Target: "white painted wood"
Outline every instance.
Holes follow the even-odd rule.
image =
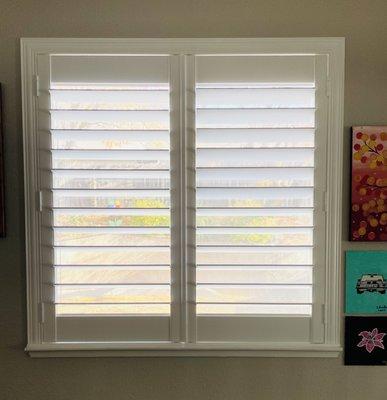
[[[316,106],[315,117],[316,122],[315,137],[315,169],[314,174],[315,178],[314,207],[314,259],[313,280],[314,284],[313,289],[313,304],[311,324],[311,343],[324,343],[325,327],[323,311],[325,303],[326,272],[326,243],[327,225],[326,200],[325,202],[327,187],[326,177],[327,161],[328,117],[328,98],[327,94],[328,66],[328,60],[326,55],[319,55],[315,57],[315,84],[316,88],[315,97]]]
[[[181,117],[181,108],[180,95],[181,91],[180,66],[180,56],[175,55],[170,57],[170,74],[169,78],[170,86],[170,133],[171,153],[170,152],[171,171],[171,273],[171,342],[180,342],[185,332],[183,328],[184,324],[184,302],[183,298],[184,294],[181,289],[182,282],[184,281],[184,274],[182,261],[184,256],[182,211],[183,213],[182,195],[180,189],[180,183],[182,178],[181,159],[181,150],[182,146],[181,139],[182,124]]]
[[[342,261],[341,242],[341,216],[343,129],[344,61],[344,38],[301,38],[227,39],[57,39],[27,39],[21,40],[22,95],[25,185],[27,277],[28,350],[38,356],[45,356],[49,353],[56,356],[65,354],[74,356],[85,355],[84,349],[89,352],[88,356],[104,355],[111,354],[113,348],[116,355],[145,355],[158,354],[158,349],[167,347],[168,355],[216,355],[221,356],[226,355],[263,356],[297,356],[336,355],[340,348],[340,266]],[[279,344],[266,343],[240,344],[187,343],[163,344],[158,343],[148,344],[141,350],[124,352],[129,348],[138,348],[138,344],[124,343],[105,343],[93,344],[89,343],[67,344],[52,343],[42,344],[47,339],[39,320],[39,304],[42,299],[42,283],[40,240],[40,220],[36,193],[40,188],[38,169],[38,132],[37,127],[38,107],[34,81],[34,76],[39,75],[39,92],[42,91],[42,78],[38,70],[38,55],[65,54],[158,54],[162,55],[209,54],[273,54],[322,55],[328,58],[329,80],[327,86],[329,97],[329,113],[327,147],[327,222],[325,307],[323,312],[326,322],[324,344],[301,343],[297,344],[284,342]],[[49,204],[50,200],[44,196],[43,200]]]
[[[195,157],[195,142],[196,138],[195,125],[195,57],[192,55],[184,56],[184,93],[181,94],[184,96],[184,133],[185,150],[185,163],[184,167],[185,173],[185,208],[186,222],[185,226],[186,232],[186,253],[185,268],[186,280],[184,283],[186,287],[187,330],[187,342],[192,343],[196,342],[197,331],[196,304],[196,253],[195,249],[196,243],[196,184]]]
[[[31,344],[25,349],[31,357],[118,357],[133,356],[146,357],[150,356],[165,357],[190,357],[194,356],[203,357],[337,357],[342,350],[339,345],[315,344],[310,344],[291,342],[275,343],[271,342],[259,343],[202,343],[198,344],[182,343],[177,343],[173,344],[160,342],[150,343],[74,343]]]
[[[170,341],[170,316],[146,316],[142,317],[137,315],[135,316],[103,316],[97,317],[89,316],[73,317],[69,316],[59,317],[56,318],[57,332],[57,342],[125,342],[136,341],[145,342]]]

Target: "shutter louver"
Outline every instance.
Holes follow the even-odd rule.
[[[247,315],[312,316],[313,245],[315,90],[313,57],[276,56],[202,56],[196,60],[196,209],[196,266],[196,299],[198,316],[206,317]]]
[[[170,160],[169,119],[170,107],[169,70],[167,57],[117,56],[51,56],[50,114],[51,118],[51,143],[52,215],[55,279],[56,316],[170,315],[171,290],[170,221]]]

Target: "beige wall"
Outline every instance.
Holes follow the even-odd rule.
[[[387,123],[387,0],[125,0],[0,0],[0,80],[4,89],[6,193],[8,237],[0,240],[0,400],[24,400],[177,399],[181,400],[202,399],[226,400],[251,399],[327,399],[332,400],[385,399],[387,391],[386,369],[382,367],[343,367],[341,359],[231,359],[190,358],[116,359],[31,359],[22,352],[26,340],[25,269],[21,112],[19,37],[189,37],[346,36],[345,148],[349,150],[349,126],[355,124],[372,124]],[[345,156],[343,221],[346,227],[348,208],[348,155]],[[387,246],[377,245],[354,245],[344,241],[344,248],[382,248]]]

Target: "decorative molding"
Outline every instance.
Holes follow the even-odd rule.
[[[26,350],[31,357],[119,357],[129,356],[134,357],[190,357],[194,356],[203,357],[333,357],[338,357],[342,350],[340,346],[328,345],[318,345],[298,343],[263,343],[257,344],[253,343],[249,344],[243,343],[203,343],[191,344],[175,343],[173,344],[167,343],[59,343],[49,344],[31,345],[27,346]]]

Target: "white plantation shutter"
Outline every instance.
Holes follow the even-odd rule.
[[[42,118],[49,129],[41,129],[42,142],[46,167],[42,165],[43,222],[46,242],[51,248],[45,269],[53,281],[46,284],[47,304],[53,309],[54,325],[51,334],[55,340],[170,340],[171,288],[171,264],[170,121],[170,62],[167,56],[54,56],[42,58],[41,63],[50,70],[50,75],[40,75],[48,89],[40,96]],[[42,106],[47,106],[47,114]]]
[[[291,340],[309,340],[312,330],[312,305],[320,301],[313,288],[316,255],[314,249],[316,238],[314,231],[316,217],[322,210],[316,210],[315,197],[323,182],[316,182],[315,170],[316,128],[316,56],[198,56],[196,60],[196,270],[197,340],[276,341]],[[319,331],[314,336],[321,336],[322,324]]]
[[[29,339],[29,349],[107,350],[164,351],[156,354],[195,354],[196,350],[224,355],[223,351],[248,351],[319,350],[332,346],[337,350],[338,336],[335,318],[338,308],[338,243],[340,199],[340,176],[334,176],[334,164],[341,158],[334,145],[340,129],[334,106],[339,106],[339,94],[331,95],[329,74],[339,70],[336,51],[323,41],[316,48],[304,42],[298,47],[279,38],[273,50],[270,41],[178,41],[142,41],[89,44],[87,39],[78,46],[55,44],[56,40],[33,53],[26,52],[23,71],[26,202]]]

